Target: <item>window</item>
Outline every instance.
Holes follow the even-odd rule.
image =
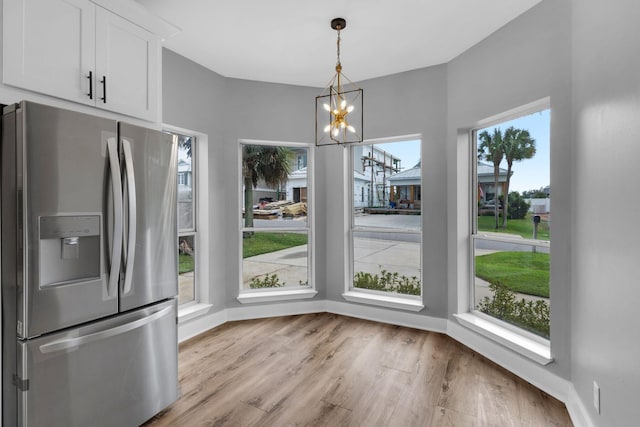
[[[312,251],[312,217],[311,210],[313,201],[312,184],[312,153],[308,144],[286,143],[275,143],[260,141],[240,141],[241,198],[242,204],[239,235],[242,250],[240,294],[246,299],[238,298],[243,302],[250,299],[252,294],[270,291],[313,290]]]
[[[502,321],[521,330],[545,339],[549,339],[550,295],[549,267],[550,263],[550,224],[551,212],[550,187],[550,110],[547,109],[477,129],[472,132],[472,196],[472,262],[471,310]]]
[[[351,243],[351,285],[348,294],[356,293],[369,295],[373,298],[393,296],[421,302],[422,286],[421,255],[422,249],[421,240],[422,220],[421,189],[422,181],[420,139],[416,138],[389,139],[352,146],[351,153],[352,200]]]
[[[178,241],[179,263],[179,286],[178,301],[180,305],[196,301],[196,259],[195,255],[197,246],[196,207],[194,182],[196,147],[194,136],[174,133],[178,141]]]

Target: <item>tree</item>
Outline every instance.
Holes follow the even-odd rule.
[[[186,154],[188,158],[192,158],[192,139],[194,139],[190,136],[186,136],[178,134],[178,146],[186,150]]]
[[[504,155],[507,165],[507,173],[505,189],[505,194],[509,194],[510,180],[512,172],[512,166],[514,161],[520,161],[531,158],[536,154],[535,140],[531,138],[529,132],[523,129],[517,129],[511,126],[504,133],[502,137],[502,143]],[[508,212],[509,197],[505,197],[505,204],[502,212]],[[507,215],[503,214],[502,225],[503,229],[507,227]]]
[[[527,213],[530,206],[528,202],[517,191],[509,192],[508,203],[508,210],[506,210],[510,219],[524,219]]]
[[[479,135],[478,158],[483,159],[492,163],[494,167],[494,201],[495,230],[499,227],[499,210],[498,195],[499,173],[499,166],[504,156],[504,149],[502,141],[502,131],[498,128],[494,128],[493,135],[486,131],[481,132]]]
[[[276,186],[285,183],[291,171],[291,161],[292,151],[285,147],[278,146],[248,145],[244,145],[242,152],[242,168],[244,183],[245,215],[245,227],[253,227],[253,189],[257,186],[259,181],[262,180],[269,186]]]

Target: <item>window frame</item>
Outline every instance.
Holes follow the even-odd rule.
[[[178,305],[178,322],[181,323],[207,313],[211,306],[209,287],[209,240],[208,231],[209,227],[208,204],[209,195],[208,188],[208,135],[204,133],[164,123],[161,129],[165,132],[192,137],[192,185],[193,209],[193,228],[178,230],[178,236],[193,236],[195,249],[194,272],[194,300]]]
[[[237,300],[242,303],[255,303],[296,299],[313,298],[317,293],[315,275],[315,247],[314,242],[315,218],[314,152],[312,143],[286,141],[238,139],[238,168],[237,177],[238,181],[237,192],[238,196],[237,225],[239,246],[238,255],[238,269],[239,275]],[[243,178],[242,172],[243,150],[244,145],[252,145],[275,146],[307,149],[307,216],[306,227],[258,227],[248,228],[244,226],[242,211],[244,207]],[[307,272],[308,284],[304,286],[289,286],[278,288],[243,289],[243,232],[301,232],[303,231],[307,234]],[[296,167],[298,159],[294,159]]]
[[[347,301],[374,305],[416,312],[421,311],[424,307],[424,279],[423,256],[424,252],[423,241],[423,232],[424,228],[421,221],[419,230],[403,229],[375,229],[364,226],[356,226],[355,221],[356,201],[354,173],[355,173],[355,147],[389,143],[397,143],[413,141],[420,141],[420,181],[421,193],[424,186],[424,172],[422,159],[423,153],[423,140],[422,133],[392,137],[369,139],[357,145],[352,143],[347,156],[346,176],[349,181],[347,193],[348,203],[344,204],[349,210],[348,219],[347,250],[349,262],[346,266],[345,292],[341,295]],[[354,287],[353,281],[355,273],[355,254],[354,235],[360,232],[368,232],[402,234],[418,236],[420,245],[419,264],[420,295],[411,295],[366,289]],[[424,212],[424,206],[420,202],[420,217],[422,221]]]
[[[458,291],[458,305],[460,312],[454,315],[460,324],[488,338],[493,340],[542,365],[547,365],[553,361],[550,347],[552,341],[524,329],[488,315],[475,309],[475,245],[477,239],[486,240],[490,239],[510,243],[509,238],[497,238],[479,234],[477,228],[477,216],[478,212],[477,199],[477,131],[492,126],[498,125],[502,123],[551,108],[550,98],[546,97],[541,99],[477,122],[465,129],[458,129],[458,142],[465,141],[466,148],[464,154],[468,159],[467,197],[466,198],[468,216],[468,244],[466,250],[458,253],[458,263],[462,260],[468,267]],[[550,241],[527,239],[518,239],[518,243],[550,248]]]

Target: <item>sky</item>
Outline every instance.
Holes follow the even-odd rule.
[[[420,147],[420,140],[414,140],[410,141],[406,141],[376,144],[376,147],[381,149],[401,159],[401,169],[406,170],[415,166],[421,158]]]
[[[519,162],[514,162],[512,167],[513,171],[509,191],[516,191],[521,192],[531,190],[536,190],[546,186],[550,185],[550,110],[546,110],[478,130],[478,134],[485,130],[492,134],[495,127],[498,128],[503,132],[510,126],[521,129],[528,130],[531,137],[535,140],[536,152],[535,156],[531,159],[527,159]],[[499,167],[506,169],[507,166],[504,160]]]

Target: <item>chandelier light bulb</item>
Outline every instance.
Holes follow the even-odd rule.
[[[347,108],[347,113],[350,113],[354,110],[354,106],[353,105],[349,105]]]
[[[329,105],[330,104],[324,103],[323,106],[326,111],[331,111],[331,109]]]

